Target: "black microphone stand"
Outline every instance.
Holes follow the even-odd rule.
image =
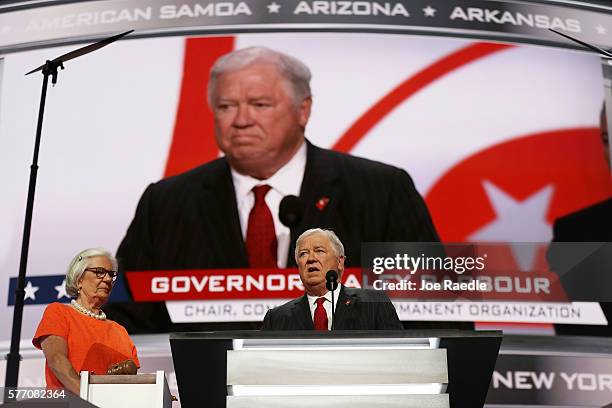
[[[334,293],[335,287],[334,290],[331,291],[331,310],[332,308],[331,317],[331,331],[335,330],[334,329],[334,324],[335,308]],[[332,286],[333,288],[333,285]]]
[[[64,69],[63,63],[69,60],[101,48],[134,31],[130,30],[121,34],[116,35],[78,49],[63,55],[51,61],[47,60],[45,64],[25,74],[27,75],[39,71],[43,73],[43,80],[34,149],[33,160],[31,165],[26,210],[20,258],[19,272],[15,294],[15,300],[10,352],[6,357],[7,363],[5,381],[5,402],[7,401],[8,389],[17,387],[20,362],[21,358],[19,352],[23,315],[25,291],[25,284],[32,219],[38,167],[38,160],[49,75],[54,86],[57,82],[58,68]]]
[[[326,277],[326,287],[331,293],[331,330],[334,330],[335,302],[334,295],[335,290],[338,286],[338,274],[335,270],[331,270],[326,273],[325,279]]]

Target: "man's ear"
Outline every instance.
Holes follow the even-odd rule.
[[[344,266],[345,256],[340,256],[338,259],[338,269],[339,279],[344,271]]]
[[[298,108],[298,121],[300,126],[304,129],[308,121],[310,116],[312,103],[312,97],[308,97],[303,100]]]

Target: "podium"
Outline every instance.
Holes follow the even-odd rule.
[[[101,408],[120,408],[124,407],[135,408],[172,408],[172,397],[163,371],[159,370],[154,374],[122,375],[93,375],[86,371],[80,372],[80,397],[85,400]]]
[[[327,332],[305,331],[237,331],[170,334],[170,342],[182,406],[186,408],[204,406],[235,408],[318,407],[383,407],[446,408],[483,407],[502,338],[501,331],[474,332],[453,330],[407,331],[337,331]]]

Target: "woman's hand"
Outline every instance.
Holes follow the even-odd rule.
[[[137,374],[137,367],[133,360],[129,359],[112,365],[107,369],[107,374],[112,375],[132,375]]]
[[[42,339],[40,344],[45,356],[47,364],[64,387],[76,395],[80,395],[80,379],[79,375],[71,364],[67,357],[67,341],[62,337],[54,335],[50,335]]]

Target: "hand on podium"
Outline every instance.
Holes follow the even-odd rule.
[[[109,375],[133,375],[137,374],[137,367],[133,360],[129,359],[109,366],[107,373]]]

